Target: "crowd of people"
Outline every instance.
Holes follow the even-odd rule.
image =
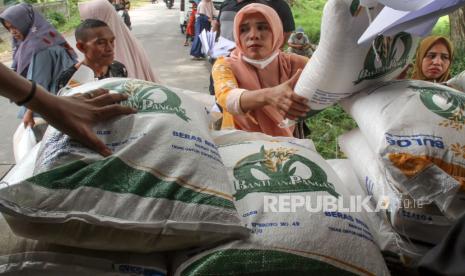
[[[89,68],[95,73],[92,80],[113,77],[129,77],[158,82],[152,70],[147,56],[141,44],[131,33],[117,14],[113,6],[107,1],[93,1],[79,5],[82,22],[75,30],[76,48],[84,54],[84,60],[78,61],[77,56],[73,49],[59,32],[38,12],[31,5],[23,3],[10,7],[0,14],[0,20],[5,28],[11,33],[13,46],[13,58],[12,69],[21,76],[32,81],[35,87],[40,87],[56,95],[60,90],[73,85],[70,81],[80,68]],[[24,102],[21,106],[18,117],[22,119],[25,126],[34,127],[40,115],[27,108]]]
[[[185,46],[193,38],[191,53],[195,58],[202,58],[201,45],[198,35],[203,29],[213,28],[219,35],[236,43],[236,47],[229,55],[215,59],[212,71],[212,91],[223,114],[222,128],[235,128],[250,131],[257,131],[276,136],[296,136],[294,127],[282,128],[277,126],[284,118],[295,119],[303,116],[309,111],[305,98],[297,95],[293,89],[301,71],[309,60],[314,49],[308,38],[300,26],[294,33],[295,25],[290,8],[284,0],[271,1],[269,6],[254,0],[225,0],[217,12],[211,0],[203,0],[193,3],[191,17],[187,26]],[[77,55],[59,32],[28,4],[22,3],[10,7],[0,14],[0,20],[5,28],[11,33],[13,45],[13,60],[12,69],[21,76],[32,81],[35,86],[55,94],[61,90],[78,85],[72,77],[81,70],[90,70],[95,74],[92,80],[113,77],[128,77],[158,82],[144,49],[118,16],[113,6],[108,1],[96,0],[79,5],[82,22],[75,30],[76,47],[84,56],[83,60],[77,61]],[[424,39],[419,46],[411,78],[444,83],[450,79],[450,69],[454,54],[452,43],[445,37],[431,36]],[[35,126],[34,118],[41,116],[34,113],[23,104],[18,115],[23,121],[25,126]],[[409,74],[410,65],[398,78],[406,78]],[[283,46],[287,40],[289,51],[283,51]]]

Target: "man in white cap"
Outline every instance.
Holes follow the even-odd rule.
[[[288,52],[293,53],[300,55],[305,56],[310,58],[313,54],[313,48],[308,37],[304,32],[303,28],[302,27],[298,27],[295,32],[290,37],[288,41]]]

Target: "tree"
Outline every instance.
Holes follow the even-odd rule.
[[[449,15],[450,27],[450,36],[455,48],[454,59],[452,65],[451,72],[452,76],[453,76],[465,70],[465,7],[462,7]]]
[[[449,15],[450,27],[450,36],[456,48],[465,48],[465,6],[458,9]]]

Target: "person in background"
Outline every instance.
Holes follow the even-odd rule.
[[[295,28],[295,24],[291,9],[285,0],[271,0],[267,1],[263,0],[225,0],[222,4],[219,11],[218,20],[214,20],[212,23],[212,31],[216,31],[220,36],[231,41],[236,41],[233,32],[234,19],[238,11],[245,6],[252,3],[260,3],[271,6],[279,15],[283,28],[283,32],[284,38],[282,47],[289,37]],[[211,75],[209,89],[211,95],[215,94],[215,90],[212,77]],[[213,65],[215,62],[215,58],[210,61]]]
[[[202,44],[199,35],[203,30],[210,31],[211,26],[211,22],[214,18],[217,13],[214,7],[212,0],[201,0],[197,8],[197,12],[195,20],[195,35],[193,43],[191,49],[190,54],[194,60],[197,60],[205,58],[204,54],[202,52]]]
[[[132,29],[131,25],[132,25],[129,14],[130,5],[130,1],[128,0],[114,0],[113,5],[118,13],[123,19],[123,20],[126,25],[130,30]]]
[[[291,34],[295,29],[295,24],[292,12],[289,6],[285,0],[271,0],[267,1],[261,0],[225,0],[220,7],[219,16],[218,15],[219,20],[215,20],[213,23],[213,31],[217,31],[223,37],[234,42],[235,40],[233,33],[234,18],[239,10],[245,6],[252,3],[261,3],[269,6],[273,8],[278,14],[280,19],[283,26],[283,34],[284,36],[283,45],[288,39]]]
[[[119,17],[112,5],[107,0],[95,0],[83,3],[80,3],[79,7],[81,18],[82,20],[89,19],[97,19],[106,23],[116,37],[114,50],[115,54],[115,59],[125,65],[129,77],[158,83],[159,81],[152,69],[150,63],[150,59],[142,46],[139,42],[124,24],[124,23]]]
[[[453,46],[448,38],[441,36],[428,36],[422,40],[417,51],[412,79],[418,80],[422,80],[441,83],[448,81],[450,78],[450,72],[453,55]]]
[[[16,73],[12,71],[2,64],[0,64],[0,95],[9,99],[19,105],[24,106],[42,115],[49,124],[75,139],[104,156],[111,156],[111,151],[103,142],[98,139],[96,135],[91,129],[94,124],[120,116],[136,113],[135,109],[122,106],[116,103],[127,99],[127,95],[121,94],[110,94],[107,90],[101,89],[96,90],[83,94],[76,95],[68,97],[59,97],[47,92],[44,88],[34,82],[30,82]]]
[[[232,52],[230,57],[219,57],[213,67],[212,72],[217,101],[223,109],[223,117],[222,128],[232,128],[241,129],[246,131],[259,132],[274,136],[293,136],[294,126],[289,128],[281,128],[277,125],[285,118],[295,119],[305,115],[309,110],[306,99],[296,94],[293,90],[294,85],[307,62],[308,58],[292,54],[283,53],[280,49],[284,38],[281,21],[275,10],[268,6],[254,3],[248,5],[240,10],[235,17],[234,24],[234,35],[236,39],[236,49]]]
[[[12,69],[22,76],[34,81],[52,93],[56,93],[56,79],[62,71],[76,63],[77,56],[60,33],[39,13],[29,4],[22,3],[10,7],[0,14],[0,21],[3,25],[12,35],[13,60]],[[23,120],[24,125],[34,127],[35,123],[34,117],[40,117],[23,106],[17,116]],[[40,133],[37,138],[40,140]]]
[[[308,37],[304,32],[303,28],[299,26],[296,30],[289,38],[287,42],[289,47],[288,52],[308,57],[310,58],[313,54],[313,50],[312,46]]]
[[[197,4],[198,3],[194,2],[192,4],[192,9],[190,14],[188,23],[186,29],[186,37],[185,41],[184,46],[189,46],[189,40],[191,40],[192,41],[195,35],[195,19],[197,11]]]
[[[114,60],[114,47],[115,37],[113,33],[105,22],[95,19],[86,19],[75,29],[76,46],[84,55],[84,59],[83,61],[72,66],[63,72],[62,73],[57,80],[58,88],[61,89],[67,85],[77,71],[82,67],[89,67],[94,73],[94,79],[102,79],[112,77],[127,77],[128,74],[125,66],[121,63]],[[73,84],[70,85],[72,88]]]

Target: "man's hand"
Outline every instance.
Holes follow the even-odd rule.
[[[108,156],[112,154],[111,150],[100,140],[92,130],[92,126],[97,123],[111,119],[121,115],[135,114],[137,110],[119,105],[119,102],[127,99],[127,95],[114,93],[110,94],[108,90],[102,89],[98,89],[82,94],[62,97],[54,96],[46,92],[41,93],[35,102],[31,103],[30,107],[41,113],[46,121],[61,131],[104,156]]]
[[[35,123],[33,116],[33,112],[31,110],[27,109],[23,117],[22,121],[24,125],[24,128],[27,128],[29,125],[32,129],[34,127]]]
[[[289,46],[295,49],[302,49],[303,46],[299,44],[289,43],[288,42],[288,46]]]

